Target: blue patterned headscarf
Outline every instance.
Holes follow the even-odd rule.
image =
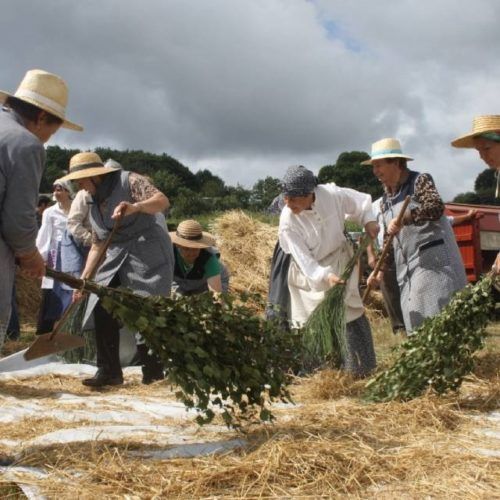
[[[316,176],[309,170],[300,164],[299,166],[292,166],[288,168],[282,181],[282,194],[289,197],[295,197],[306,196],[314,191],[314,189],[318,183]]]

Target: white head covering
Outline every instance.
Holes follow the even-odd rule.
[[[53,186],[58,185],[65,189],[69,194],[70,199],[74,199],[76,193],[71,182],[67,180],[64,180],[60,178],[61,179],[57,179],[53,182]]]

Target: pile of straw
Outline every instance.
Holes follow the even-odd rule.
[[[20,321],[24,323],[36,323],[41,300],[41,284],[39,280],[26,277],[19,272],[16,272],[16,296]]]
[[[115,498],[250,498],[302,497],[327,498],[349,495],[353,497],[407,498],[442,497],[493,498],[500,480],[500,461],[498,457],[482,455],[475,450],[484,446],[488,439],[471,433],[473,422],[460,409],[460,400],[427,396],[405,404],[394,402],[377,405],[365,405],[345,399],[335,402],[311,401],[287,412],[288,420],[272,427],[261,427],[247,435],[250,447],[220,456],[214,456],[154,461],[134,458],[128,453],[138,444],[86,443],[76,446],[50,447],[24,457],[23,465],[45,466],[52,476],[38,483],[48,497]],[[72,476],[71,471],[79,471],[79,476]]]
[[[277,240],[277,228],[265,223],[261,222],[239,210],[235,210],[224,213],[211,224],[211,230],[216,238],[218,247],[221,253],[221,259],[228,267],[231,273],[230,285],[232,290],[239,292],[252,292],[267,295],[271,261],[273,250]]]

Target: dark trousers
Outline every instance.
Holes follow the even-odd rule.
[[[391,323],[393,333],[404,332],[405,328],[401,306],[400,291],[396,276],[396,272],[395,265],[393,264],[386,267],[380,287],[384,300],[386,310]]]
[[[95,335],[96,343],[96,360],[98,369],[107,375],[113,377],[122,375],[119,353],[120,330],[121,326],[119,322],[109,313],[103,308],[99,300],[94,310]],[[112,288],[117,288],[120,284],[119,278],[116,274],[108,286]]]
[[[6,338],[10,340],[18,340],[20,336],[20,328],[16,296],[16,288],[15,283],[13,287],[12,298],[11,314],[10,318],[6,333]]]

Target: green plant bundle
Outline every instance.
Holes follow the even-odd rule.
[[[410,338],[401,345],[402,352],[392,367],[373,378],[366,385],[365,398],[371,401],[408,400],[418,396],[428,389],[440,394],[459,388],[464,378],[473,368],[473,356],[475,351],[482,347],[485,335],[485,329],[495,309],[491,291],[494,278],[488,275],[474,285],[470,284],[455,295],[448,305],[436,316],[426,319]]]
[[[342,284],[333,286],[326,292],[323,300],[314,310],[309,317],[303,329],[304,362],[306,366],[318,366],[326,360],[330,361],[335,367],[340,367],[346,354],[345,294],[346,286]],[[364,235],[340,278],[347,283],[362,253],[366,250],[369,240],[368,236]]]
[[[210,422],[214,416],[214,408],[222,408],[222,416],[228,425],[238,426],[240,420],[253,418],[258,413],[261,420],[273,419],[268,403],[277,400],[285,402],[292,401],[287,388],[293,376],[289,373],[296,368],[296,361],[300,356],[300,339],[298,334],[287,332],[279,327],[278,322],[266,321],[245,305],[245,301],[256,301],[256,296],[223,294],[216,298],[211,293],[173,298],[140,296],[127,289],[106,288],[89,281],[78,280],[48,269],[47,274],[70,285],[99,295],[106,310],[132,330],[140,332],[151,349],[158,354],[168,372],[170,381],[180,387],[176,395],[188,408],[196,408],[199,412],[197,419],[200,424]]]

